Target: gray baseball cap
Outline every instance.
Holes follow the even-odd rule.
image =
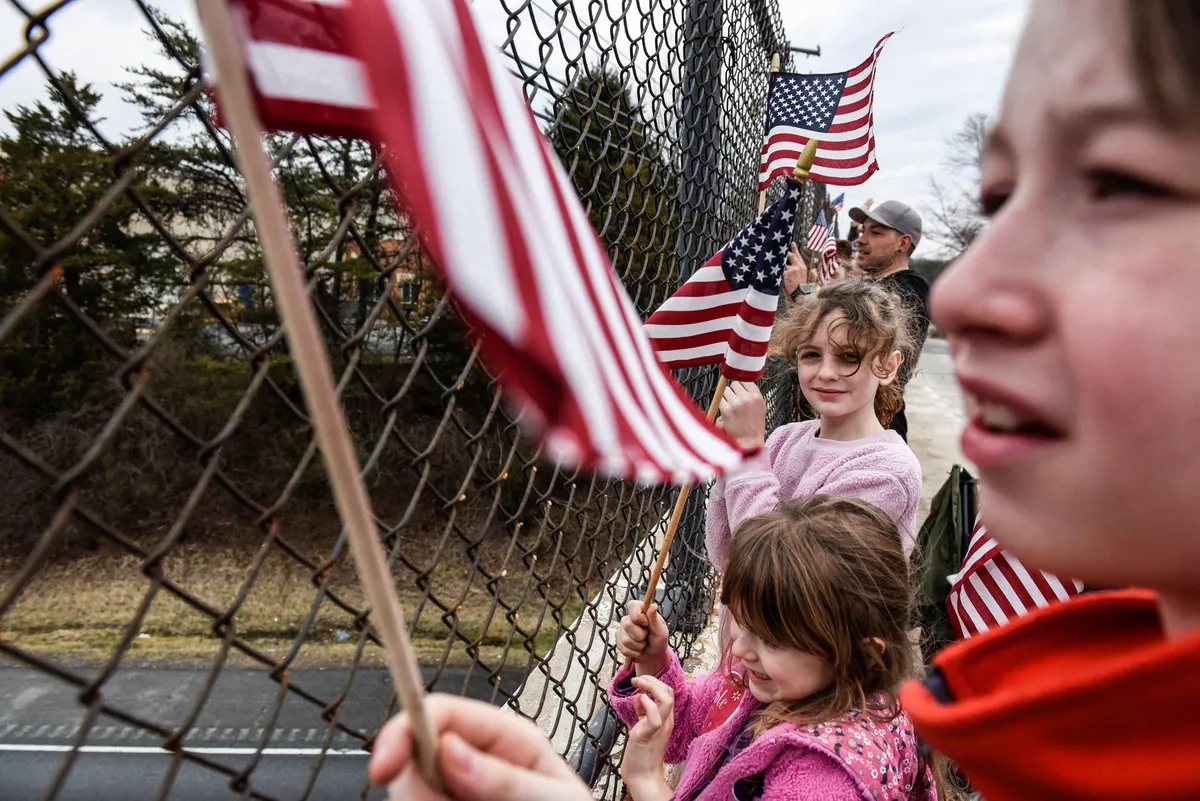
[[[899,232],[911,236],[914,249],[922,237],[922,221],[918,213],[906,204],[895,200],[888,200],[868,210],[856,207],[849,210],[849,217],[856,222],[861,223],[868,219]]]

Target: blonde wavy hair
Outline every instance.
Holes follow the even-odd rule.
[[[769,354],[783,357],[793,366],[797,366],[797,354],[801,347],[812,339],[824,319],[840,311],[845,318],[836,327],[835,332],[858,357],[860,365],[867,365],[881,380],[888,376],[887,360],[894,351],[900,351],[903,361],[896,380],[886,385],[880,385],[875,395],[874,410],[881,424],[886,428],[903,405],[902,394],[913,357],[908,311],[896,296],[872,282],[863,280],[845,280],[823,288],[820,293],[792,306],[782,319],[775,323]]]

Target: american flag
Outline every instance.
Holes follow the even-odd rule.
[[[820,270],[820,281],[823,285],[831,282],[835,276],[840,265],[838,260],[836,240],[831,234],[825,242],[822,248],[822,254]]]
[[[812,253],[821,253],[820,274],[820,280],[822,284],[828,283],[836,272],[838,266],[837,255],[837,244],[832,232],[833,224],[826,224],[824,210],[820,210],[810,229],[807,241],[807,247]]]
[[[752,382],[761,378],[778,303],[782,273],[785,266],[801,190],[800,184],[790,179],[784,194],[697,271],[646,320],[645,329],[663,365],[672,368],[721,363],[723,375],[732,380]]]
[[[297,130],[312,134],[364,139],[373,138],[369,112],[371,106],[363,64],[351,54],[346,22],[349,12],[349,0],[233,0],[231,4],[237,21],[259,114],[264,127],[270,130]]]
[[[878,167],[875,152],[872,104],[876,61],[885,43],[893,33],[889,33],[879,40],[871,54],[863,63],[847,72],[808,75],[791,73],[777,73],[772,76],[768,102],[767,125],[760,170],[759,188],[764,190],[775,177],[791,174],[806,143],[813,137],[821,142],[809,176],[826,184],[841,185],[862,184]]]
[[[521,420],[540,434],[548,454],[564,463],[646,482],[703,480],[742,458],[737,448],[704,417],[659,364],[634,307],[614,273],[567,176],[542,135],[519,88],[493,49],[481,42],[468,0],[428,3],[409,0],[236,0],[235,5],[255,37],[244,40],[249,54],[263,41],[285,46],[285,50],[260,50],[260,66],[253,70],[261,100],[287,96],[297,114],[273,124],[304,132],[332,131],[353,117],[341,115],[345,99],[327,82],[312,91],[303,81],[290,82],[278,95],[267,93],[262,75],[298,75],[297,62],[311,57],[319,64],[333,46],[344,64],[357,67],[326,75],[367,106],[366,129],[385,155],[387,171],[428,251],[452,291],[461,316],[479,337],[482,356],[505,390],[522,408]],[[311,14],[324,13],[335,32],[319,42],[309,38]],[[278,64],[270,59],[278,51],[287,54]]]
[[[807,244],[808,250],[815,252],[822,252],[826,242],[831,238],[830,227],[826,221],[824,210],[821,210],[810,227],[808,235]]]
[[[1044,571],[1026,568],[1018,559],[1003,549],[989,533],[981,518],[977,518],[963,565],[959,573],[950,577],[951,587],[947,600],[948,614],[960,639],[966,639],[1003,624],[1034,609],[1071,598],[1083,592],[1084,585],[1078,581],[1064,580]]]
[[[833,211],[836,213],[841,211],[843,207],[844,203],[844,193],[841,193],[833,200],[832,205]]]

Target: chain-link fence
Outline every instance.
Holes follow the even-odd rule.
[[[0,73],[0,415],[0,797],[342,798],[368,794],[363,751],[395,707],[278,321],[227,133],[216,127],[199,72],[195,18],[183,3],[157,9],[138,0],[63,0],[40,10],[9,0],[0,21],[21,42]],[[394,205],[375,152],[364,142],[276,135],[270,143],[292,226],[401,598],[430,687],[493,701],[533,719],[604,797],[616,797],[613,725],[602,692],[615,666],[614,625],[625,602],[643,592],[676,490],[643,488],[560,470],[521,437]],[[774,0],[477,0],[486,35],[502,46],[640,311],[647,313],[753,215],[770,55],[787,49]],[[661,592],[683,658],[710,616],[716,580],[703,546],[704,492],[696,492],[675,543]],[[794,416],[795,381],[784,365],[772,364],[764,381],[772,428]],[[143,51],[95,38],[113,24],[145,32]],[[714,370],[693,370],[680,378],[705,403],[715,383]],[[809,185],[798,231],[804,234],[824,191]]]

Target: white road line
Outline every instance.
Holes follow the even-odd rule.
[[[183,752],[211,756],[246,756],[260,753],[264,756],[285,756],[314,757],[323,754],[329,757],[368,757],[370,753],[359,749],[330,749],[323,752],[318,748],[265,748],[261,752],[253,748],[225,748],[185,747]],[[170,755],[174,752],[156,747],[112,746],[82,746],[77,749],[79,753],[92,754],[142,755]],[[68,745],[46,745],[0,744],[0,752],[64,753],[74,750]]]

